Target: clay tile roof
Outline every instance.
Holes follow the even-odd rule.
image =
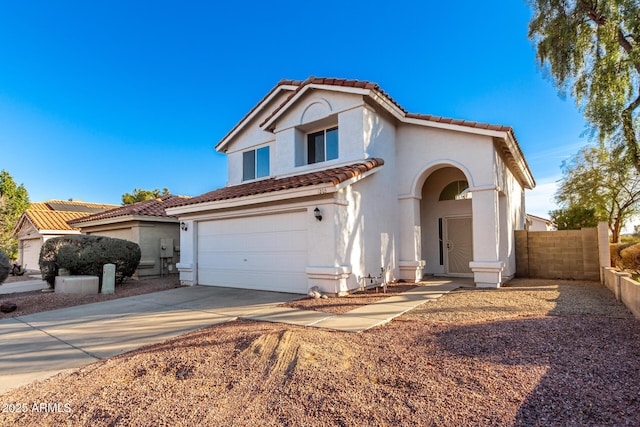
[[[29,209],[24,212],[27,217],[39,231],[42,230],[78,230],[69,225],[68,222],[86,215],[86,212],[63,211],[43,210],[35,210]]]
[[[165,209],[179,204],[189,198],[184,196],[166,195],[161,197],[122,206],[102,212],[84,216],[69,222],[72,224],[77,225],[87,222],[115,218],[125,216],[141,216],[164,217],[169,217],[174,218],[174,216],[168,215]]]
[[[386,98],[403,112],[407,112],[392,98],[385,92],[380,87],[377,83],[366,81],[344,79],[328,78],[318,78],[311,76],[304,81],[299,83],[298,88],[286,98],[284,102],[273,111],[260,125],[261,127],[274,116],[294,97],[307,86],[312,84],[319,85],[326,85],[361,88],[375,91]]]
[[[175,206],[181,206],[225,200],[248,196],[273,192],[302,187],[323,184],[329,184],[337,185],[345,181],[363,174],[384,164],[384,160],[377,158],[373,158],[366,161],[353,164],[299,175],[281,178],[272,178],[218,189],[183,201]]]

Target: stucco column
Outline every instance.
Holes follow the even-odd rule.
[[[351,265],[346,260],[338,255],[343,252],[339,247],[344,239],[339,234],[339,226],[341,222],[341,204],[332,201],[315,204],[307,207],[306,215],[307,219],[308,265],[306,272],[308,279],[308,289],[315,287],[319,288],[320,292],[338,295],[346,294],[349,289],[348,279],[350,278],[352,271]],[[322,220],[317,219],[314,211],[317,208]]]
[[[179,271],[179,276],[181,284],[190,286],[197,285],[197,222],[189,220],[180,220],[180,262],[175,265]]]
[[[413,196],[406,196],[399,199],[400,226],[399,271],[401,280],[416,282],[422,279],[425,262],[422,258],[421,243],[420,208],[420,198]]]
[[[474,280],[477,287],[485,287],[496,288],[500,287],[504,262],[500,260],[499,244],[500,240],[499,195],[498,190],[492,186],[472,189],[473,237],[473,254],[474,260],[469,264],[474,276]]]

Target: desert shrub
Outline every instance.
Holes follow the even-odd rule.
[[[40,254],[39,263],[43,279],[53,288],[59,268],[65,268],[73,275],[94,275],[101,278],[104,264],[111,263],[116,266],[116,282],[121,283],[125,278],[133,275],[139,263],[141,256],[140,248],[138,244],[126,240],[92,235],[74,235],[53,238],[48,240],[43,244]]]
[[[624,269],[623,265],[622,260],[621,252],[625,249],[631,246],[635,245],[635,243],[615,243],[610,245],[610,250],[611,266],[615,267],[619,269]]]
[[[620,251],[622,269],[635,272],[640,272],[640,244],[634,244]]]
[[[10,270],[10,262],[8,257],[4,252],[0,251],[0,284],[1,284],[5,281],[9,274]]]

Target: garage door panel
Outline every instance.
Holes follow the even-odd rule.
[[[237,251],[256,252],[268,249],[274,251],[290,250],[301,251],[306,250],[306,232],[296,231],[282,231],[278,232],[264,232],[253,234],[232,234],[200,236],[199,240],[201,249],[205,251],[227,251],[231,249],[237,248]]]
[[[307,263],[307,245],[306,212],[298,212],[263,216],[206,221],[198,223],[198,283],[203,285],[222,286],[299,293],[306,293],[307,289],[306,267]]]
[[[306,231],[306,222],[303,214],[299,213],[290,214],[272,215],[261,217],[252,217],[212,221],[203,222],[199,224],[199,232],[204,236],[210,235],[245,234],[250,235],[276,231],[285,231],[289,230]]]
[[[208,269],[226,269],[230,268],[244,270],[273,271],[280,271],[284,272],[297,271],[305,271],[307,262],[307,256],[299,252],[285,251],[274,253],[266,253],[262,252],[250,253],[210,252],[202,255],[202,262]]]

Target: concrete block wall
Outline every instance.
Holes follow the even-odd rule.
[[[515,237],[516,245],[516,276],[523,277],[557,279],[600,280],[600,270],[597,228],[586,228],[581,230],[547,231],[534,231],[518,230]]]
[[[608,267],[603,267],[603,279],[605,286],[613,292],[617,300],[622,302],[626,305],[636,318],[640,319],[640,284],[631,278],[631,273],[619,272],[612,268]]]

